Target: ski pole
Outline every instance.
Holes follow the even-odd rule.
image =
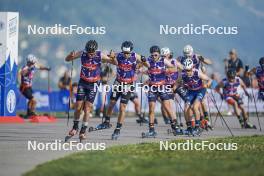
[[[260,130],[261,131],[262,131],[260,121],[258,112],[256,103],[256,99],[254,93],[252,83],[252,77],[251,80],[251,90],[253,98],[255,108],[257,117]]]
[[[73,61],[72,59],[71,65],[70,80],[70,85],[69,94],[68,105],[67,120],[67,127],[69,123],[70,113],[71,103],[72,89],[72,79],[73,65]]]
[[[217,105],[215,100],[212,100],[214,99],[210,96],[211,101],[215,104],[214,105],[218,112],[221,119],[222,119],[230,133],[233,138],[234,136],[234,135],[231,130],[229,126],[228,127],[227,123],[219,110],[218,106]],[[209,93],[212,94],[212,93],[213,92]]]

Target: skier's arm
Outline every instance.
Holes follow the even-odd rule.
[[[81,57],[81,55],[83,51],[76,51],[78,52],[73,51],[71,52],[66,56],[65,61],[70,62],[68,61],[72,61],[80,57]]]
[[[136,54],[137,63],[138,62],[144,64],[142,65],[148,68],[150,67],[149,62],[148,64],[147,60],[145,56]]]
[[[169,68],[176,68],[176,66],[174,65],[169,61],[165,59],[164,62],[165,66]]]
[[[249,97],[249,94],[246,89],[246,86],[242,79],[239,78],[239,80],[240,84],[246,95],[247,96]]]
[[[45,70],[50,71],[52,69],[49,67],[47,67],[41,64],[35,64],[35,68],[41,70]]]
[[[222,97],[223,97],[223,94],[221,92],[221,88],[225,87],[224,86],[224,84],[222,80],[217,86],[216,89],[215,89],[218,94]]]
[[[198,59],[201,60],[199,61],[207,65],[211,65],[212,63],[212,61],[210,59],[206,58],[202,57],[204,56],[198,55]]]
[[[115,65],[117,65],[118,64],[115,56],[115,53],[111,50],[109,55],[103,54],[102,55],[102,61],[105,62]]]
[[[250,70],[249,71],[249,75],[251,76],[256,73],[256,68],[255,67]]]
[[[210,78],[205,74],[203,72],[199,71],[199,77],[203,80],[208,82],[205,84],[205,88],[207,88],[211,87],[212,79]]]
[[[178,69],[183,70],[183,65],[177,60],[176,59],[176,64],[177,68],[180,68]]]

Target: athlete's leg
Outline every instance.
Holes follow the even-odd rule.
[[[110,121],[110,118],[113,112],[114,107],[116,103],[116,100],[112,99],[111,101],[110,99],[110,102],[107,108],[106,115],[107,118],[108,116]]]
[[[201,115],[200,112],[201,108],[201,104],[200,100],[195,100],[193,104],[193,109],[195,116],[195,127],[198,128],[199,128],[200,124],[200,120],[202,119],[200,119]]]
[[[232,97],[226,97],[226,101],[228,104],[229,105],[233,107],[235,114],[237,117],[241,126],[243,127],[243,118],[242,120],[240,113],[241,115],[241,112],[238,106],[238,104],[236,100]]]
[[[137,115],[140,115],[140,106],[141,106],[138,98],[134,98],[132,102],[134,103],[134,107]]]

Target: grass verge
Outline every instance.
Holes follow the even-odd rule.
[[[215,143],[237,143],[238,150],[234,151],[221,151],[217,150],[211,151],[208,149],[201,151],[192,150],[186,151],[181,150],[171,151],[160,151],[160,143],[148,143],[110,147],[104,151],[82,152],[70,155],[66,157],[48,162],[39,166],[23,175],[28,176],[50,176],[54,175],[59,176],[80,176],[84,175],[95,176],[125,176],[158,176],[163,175],[170,176],[181,175],[194,176],[225,175],[244,175],[248,176],[259,175],[264,175],[264,136],[253,136],[249,137],[237,137],[231,138],[209,139],[208,141]],[[186,142],[186,140],[169,141],[177,143],[182,142]],[[201,142],[201,140],[194,140],[194,143]]]

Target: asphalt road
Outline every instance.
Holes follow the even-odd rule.
[[[28,141],[45,142],[43,143],[53,142],[56,140],[63,140],[69,129],[66,125],[66,119],[61,119],[54,123],[33,124],[28,122],[23,124],[0,124],[0,176],[18,176],[27,171],[32,169],[37,165],[53,159],[59,158],[77,151],[28,151]],[[127,118],[121,132],[120,138],[116,141],[111,141],[111,135],[114,129],[113,127],[110,129],[88,133],[88,140],[84,142],[106,142],[106,148],[114,145],[118,145],[135,143],[159,141],[164,140],[178,139],[181,138],[188,139],[191,137],[183,136],[173,136],[172,134],[168,135],[166,130],[170,127],[164,124],[162,119],[158,119],[160,124],[155,128],[159,135],[155,138],[141,139],[141,133],[147,131],[148,129],[147,125],[140,126],[135,122],[136,118]],[[254,134],[264,135],[263,129],[262,131],[251,129],[241,129],[237,120],[235,117],[226,117],[225,119],[232,130],[235,136],[256,135]],[[222,124],[219,118],[213,131],[205,132],[198,138],[204,139],[209,138],[230,136],[230,134],[226,127]],[[101,119],[92,119],[88,126],[93,126],[101,122]],[[251,117],[250,121],[258,126],[257,119],[256,117]],[[262,116],[261,121],[262,126],[264,129],[264,119]],[[117,118],[114,118],[110,121],[115,124]],[[72,139],[78,141],[77,137]]]

